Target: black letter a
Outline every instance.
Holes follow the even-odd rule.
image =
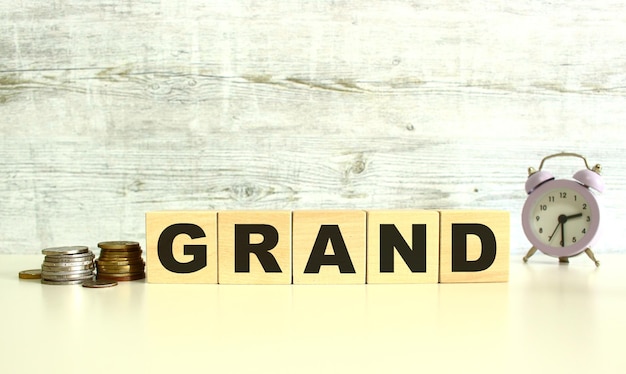
[[[339,225],[322,225],[320,229],[304,271],[304,273],[319,273],[320,269],[322,265],[335,265],[339,266],[340,273],[356,273],[348,252],[346,245],[339,229]],[[326,246],[330,240],[335,255],[325,255]]]

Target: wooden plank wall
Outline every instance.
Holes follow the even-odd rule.
[[[493,1],[477,0],[431,1],[157,1],[101,0],[0,1],[0,253],[39,253],[42,247],[75,244],[95,245],[98,241],[122,239],[145,243],[144,212],[157,210],[306,209],[385,209],[408,208],[445,209],[501,209],[511,211],[511,252],[521,255],[529,248],[519,223],[528,166],[537,166],[542,157],[560,151],[578,152],[604,167],[605,238],[595,250],[600,259],[603,252],[626,251],[620,234],[626,206],[626,169],[623,161],[626,119],[626,8],[617,1]],[[584,165],[577,159],[553,159],[545,167],[565,178]]]

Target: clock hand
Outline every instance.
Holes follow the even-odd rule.
[[[555,228],[551,235],[549,237],[549,241],[551,241],[560,226],[561,229],[561,233],[562,239],[560,243],[562,247],[563,245],[564,247],[564,223],[565,223],[571,218],[577,218],[582,216],[582,213],[578,213],[573,215],[567,216],[563,214],[559,215],[558,220],[558,224]]]
[[[560,221],[552,233],[549,237],[549,241],[551,241],[556,232],[561,225],[561,223]]]
[[[564,214],[560,214],[562,215],[559,215],[558,220],[559,223],[549,238],[549,241],[551,241],[558,228],[561,227],[561,233],[562,239],[560,243],[563,248],[564,244],[564,223],[566,222],[568,218]]]
[[[560,243],[563,248],[564,246],[564,225],[569,219],[574,218],[582,217],[583,213],[577,213],[579,214],[568,215],[570,216],[561,215],[558,217],[559,223],[561,226],[561,235],[562,239]]]
[[[581,213],[577,213],[579,214],[576,214],[564,217],[567,218],[564,220],[570,220],[568,219],[582,217],[583,214]]]

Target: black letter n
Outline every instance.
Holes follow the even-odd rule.
[[[422,272],[426,272],[426,224],[412,224],[412,249],[407,243],[402,236],[395,225],[391,224],[380,224],[380,273],[394,273],[394,248],[396,248],[401,257],[413,273]]]

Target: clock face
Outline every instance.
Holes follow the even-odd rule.
[[[523,209],[522,218],[525,234],[536,248],[549,255],[557,257],[566,256],[572,256],[578,254],[586,249],[596,237],[599,225],[600,216],[597,201],[588,189],[577,182],[566,180],[557,180],[547,182],[536,189],[530,194]]]

